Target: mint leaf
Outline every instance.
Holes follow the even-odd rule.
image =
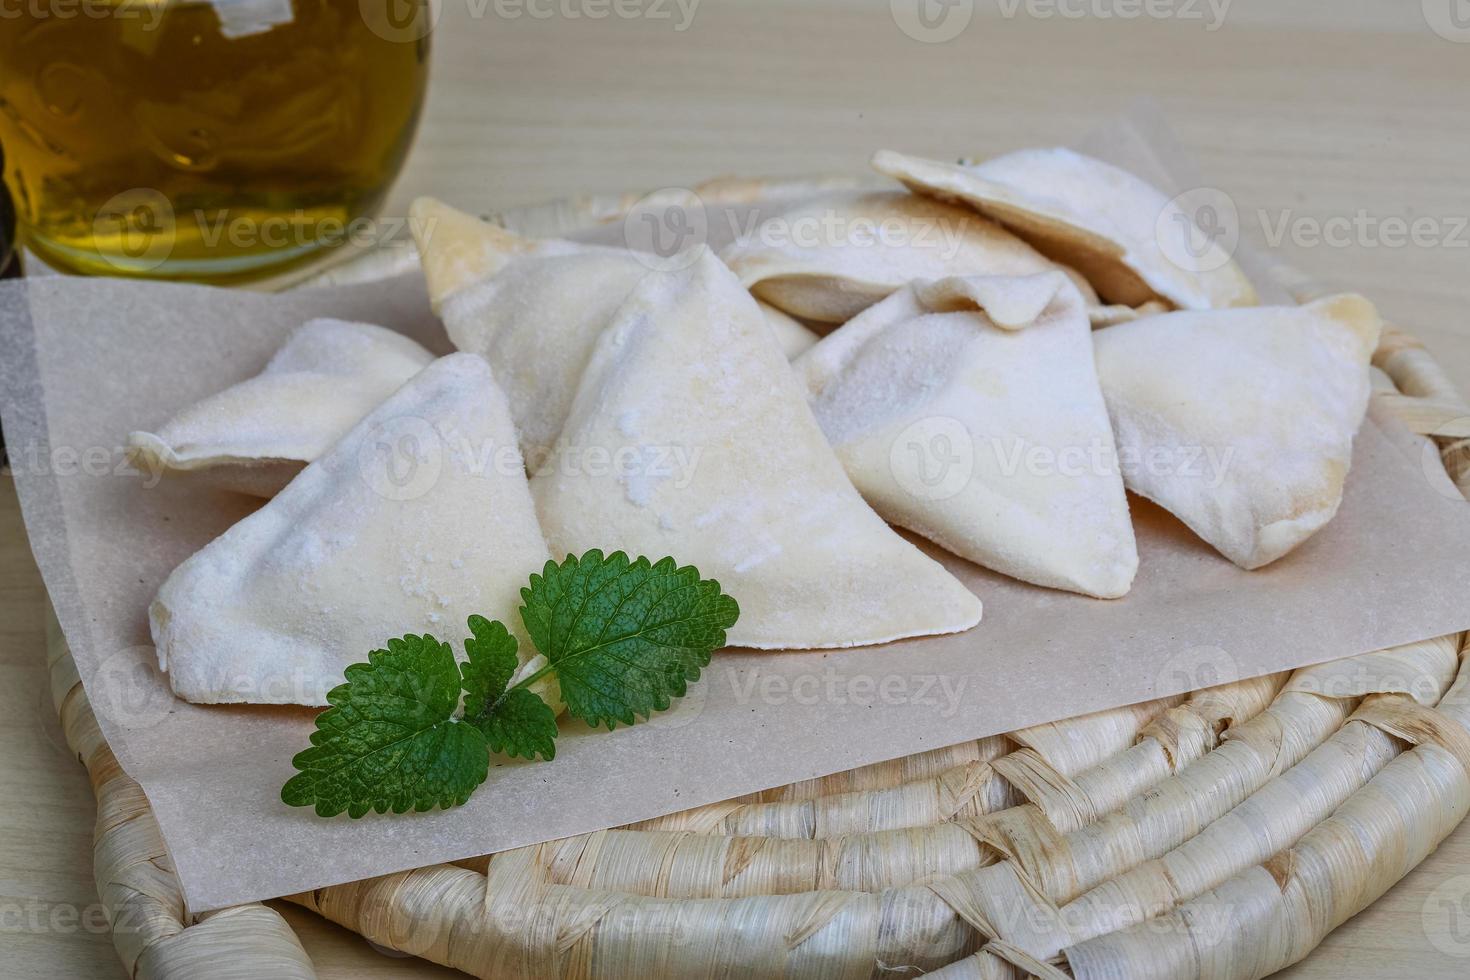
[[[329,708],[318,716],[310,747],[291,760],[299,772],[282,787],[281,800],[290,806],[313,806],[318,816],[331,817],[345,811],[355,820],[370,811],[399,813],[462,805],[489,774],[485,735],[477,728],[454,719],[461,688],[461,675],[450,646],[430,636],[409,635],[388,641],[387,649],[370,652],[368,663],[348,666],[345,683],[328,692]]]
[[[622,551],[606,556],[594,549],[581,557],[569,556],[561,563],[548,562],[541,575],[532,575],[530,588],[523,589],[521,614],[533,642],[557,674],[569,713],[595,727],[604,724],[611,729],[668,708],[672,697],[681,697],[709,662],[712,652],[725,644],[726,630],[738,620],[738,604],[713,580],[701,580],[697,570],[666,557],[653,565],[644,556],[632,562]]]
[[[464,643],[469,660],[461,666],[463,688],[465,692],[465,720],[483,732],[491,751],[531,759],[539,756],[547,760],[555,758],[556,714],[535,694],[521,686],[506,691],[507,686],[519,665],[516,640],[500,622],[473,615],[467,623],[474,637]]]
[[[546,658],[546,665],[510,685],[520,667],[517,641],[501,623],[470,616],[465,663],[457,664],[451,647],[428,635],[399,637],[345,670],[346,682],[328,693],[329,708],[318,716],[310,747],[291,760],[298,771],[281,790],[282,801],[293,806],[313,806],[320,817],[417,810],[461,805],[488,776],[488,750],[529,759],[555,757],[556,715],[531,688],[541,678],[555,674],[571,715],[608,730],[666,708],[696,680],[739,616],[737,602],[691,567],[678,567],[671,557],[657,562],[594,550],[545,567],[522,592],[521,614],[534,644]],[[455,717],[462,691],[465,714]]]

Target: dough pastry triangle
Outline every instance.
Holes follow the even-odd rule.
[[[407,337],[379,326],[324,318],[313,320],[296,329],[260,374],[185,409],[154,432],[131,432],[128,453],[135,466],[147,473],[219,469],[210,475],[214,484],[260,496],[273,496],[308,463],[318,458],[362,418],[434,359],[431,353]]]
[[[1060,271],[1021,278],[954,278],[913,283],[832,333],[794,363],[808,387],[814,413],[859,491],[885,519],[921,534],[960,556],[1024,581],[1111,599],[1128,592],[1139,562],[1113,437],[1093,361],[1091,331],[1083,298]]]
[[[801,386],[773,344],[756,305],[725,266],[707,252],[684,271],[646,276],[598,341],[555,452],[532,481],[533,497],[554,553],[577,553],[594,546],[653,556],[671,555],[721,582],[742,606],[740,620],[730,634],[731,645],[774,649],[844,647],[968,629],[980,619],[980,602],[936,562],[899,537],[866,505],[848,480],[806,405]]]
[[[597,336],[649,267],[632,251],[553,240],[524,239],[430,199],[420,199],[413,204],[413,224],[433,305],[440,315],[452,342],[461,350],[482,355],[490,362],[506,394],[523,452],[534,470],[556,439]]]
[[[1159,297],[1182,309],[1206,309],[1252,305],[1257,297],[1247,278],[1214,237],[1193,226],[1193,217],[1156,188],[1124,170],[1065,148],[1026,149],[972,165],[949,164],[882,150],[871,161],[876,171],[899,180],[913,190],[946,201],[961,201],[1002,224],[1052,258],[1079,270],[1108,302],[1136,306]],[[1190,232],[1189,246],[1164,252],[1162,235],[1181,235]]]
[[[1345,294],[1301,306],[1164,314],[1106,328],[1094,334],[1099,376],[1111,416],[1128,488],[1166,508],[1233,562],[1249,570],[1279,559],[1326,524],[1338,510],[1351,458],[1352,441],[1364,417],[1370,391],[1369,363],[1381,330],[1379,314],[1365,298]]]
[[[154,640],[174,692],[189,701],[324,704],[327,691],[343,681],[343,671],[394,636],[428,632],[459,647],[472,613],[502,621],[520,639],[523,661],[532,653],[518,614],[519,591],[549,558],[534,512],[504,398],[483,358],[457,353],[434,362],[354,427],[329,453],[309,466],[273,499],[180,565],[164,583],[149,611]]]
[[[1057,266],[1013,234],[966,208],[901,191],[844,191],[815,197],[765,219],[724,249],[721,256],[742,282],[759,298],[791,314],[818,323],[842,323],[916,278],[935,279],[953,275],[1025,275],[1053,269]]]

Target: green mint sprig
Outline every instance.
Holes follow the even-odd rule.
[[[697,570],[666,557],[657,562],[594,550],[546,566],[523,590],[520,613],[530,639],[547,663],[514,684],[510,683],[520,665],[516,639],[501,622],[470,617],[465,662],[457,662],[451,646],[427,635],[398,637],[345,671],[346,682],[328,693],[329,708],[318,715],[310,746],[291,760],[298,772],[282,787],[282,801],[293,806],[313,806],[319,816],[418,811],[462,805],[488,776],[488,752],[551,761],[558,732],[555,713],[531,687],[546,677],[558,680],[569,715],[594,727],[628,725],[669,707],[696,680],[740,614],[735,600],[722,592],[718,581],[701,579]]]

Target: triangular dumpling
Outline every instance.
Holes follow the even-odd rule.
[[[327,691],[343,681],[343,671],[394,636],[426,632],[458,645],[472,613],[501,621],[520,639],[523,661],[533,652],[520,628],[519,591],[549,558],[534,512],[505,401],[483,358],[457,353],[431,364],[350,431],[328,454],[309,466],[278,495],[179,566],[166,581],[149,611],[154,639],[174,692],[189,701],[325,704]]]
[[[482,355],[491,363],[505,391],[523,451],[533,470],[554,442],[573,400],[579,379],[599,333],[649,267],[632,251],[553,240],[526,240],[427,198],[413,204],[415,234],[423,259],[430,296],[453,343],[461,350]]]
[[[414,225],[432,301],[456,347],[489,359],[505,390],[526,459],[534,471],[554,443],[571,406],[581,376],[599,334],[639,281],[657,264],[635,251],[563,241],[524,239],[426,197],[414,202]],[[779,310],[764,308],[782,351],[798,351],[816,340],[815,335]]]
[[[1206,309],[1251,305],[1256,301],[1253,287],[1219,242],[1193,226],[1193,218],[1161,191],[1125,170],[1065,148],[1026,149],[972,165],[948,164],[883,150],[871,162],[876,171],[899,180],[912,190],[945,201],[961,201],[996,220],[1052,258],[1082,272],[1106,301],[1135,307],[1159,297],[1182,309]],[[1165,251],[1160,242],[1161,227],[1169,233],[1191,229],[1191,248]]]
[[[1094,367],[1090,325],[1081,295],[1060,271],[1022,278],[958,278],[914,283],[840,327],[794,363],[809,388],[813,411],[859,491],[885,519],[915,531],[972,561],[1022,580],[1103,598],[1116,598],[1128,592],[1139,562],[1108,417]]]
[[[1127,487],[1165,507],[1234,563],[1250,570],[1282,557],[1328,522],[1337,512],[1351,459],[1352,440],[1364,416],[1370,392],[1369,364],[1381,330],[1381,318],[1367,299],[1345,294],[1298,307],[1269,307],[1224,311],[1170,313],[1105,328],[1094,335],[1099,376],[1115,430]]]
[[[886,526],[853,489],[806,404],[799,382],[773,344],[756,304],[724,266],[707,252],[686,269],[646,277],[599,340],[556,450],[532,480],[532,491],[550,545],[557,554],[598,547],[657,557],[669,555],[720,581],[741,606],[741,617],[729,637],[732,645],[761,648],[843,647],[967,629],[980,620],[981,603],[944,569]]]
[[[412,339],[376,325],[321,318],[297,328],[260,374],[185,409],[153,433],[138,431],[129,436],[129,458],[143,472],[193,471],[225,466],[214,481],[220,485],[261,496],[272,496],[308,463],[318,458],[356,423],[435,358]]]
[[[1056,265],[1010,232],[964,208],[902,191],[846,191],[822,195],[765,218],[722,251],[721,257],[757,297],[786,312],[817,323],[841,323],[915,279],[935,279],[956,275],[1025,275],[1056,269]]]

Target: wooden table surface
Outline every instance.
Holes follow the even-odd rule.
[[[1427,342],[1462,388],[1470,389],[1470,30],[1457,31],[1449,13],[1470,14],[1464,0],[1379,2],[1235,0],[1218,26],[1205,0],[984,0],[933,7],[974,16],[952,41],[930,44],[903,33],[887,1],[702,0],[687,26],[675,0],[636,0],[643,18],[586,16],[618,8],[582,0],[443,0],[434,44],[431,95],[417,146],[388,210],[400,215],[411,197],[428,191],[466,208],[487,210],[581,192],[686,185],[716,174],[859,173],[879,146],[945,158],[1067,140],[1141,96],[1155,97],[1211,182],[1231,191],[1248,236],[1280,240],[1281,255],[1297,266],[1364,292]],[[11,484],[0,486],[0,948],[4,976],[20,978],[122,977],[96,909],[89,851],[95,808],[83,771],[63,747],[42,668],[43,588],[29,554]],[[1423,866],[1284,977],[1356,980],[1385,977],[1462,978],[1470,973],[1470,826],[1469,821]],[[359,937],[284,905],[324,979],[459,975],[374,951]],[[1418,218],[1420,234],[1405,242],[1402,227]],[[1171,16],[1127,20],[1140,7]],[[1077,10],[1116,14],[1108,18],[1062,16]]]

